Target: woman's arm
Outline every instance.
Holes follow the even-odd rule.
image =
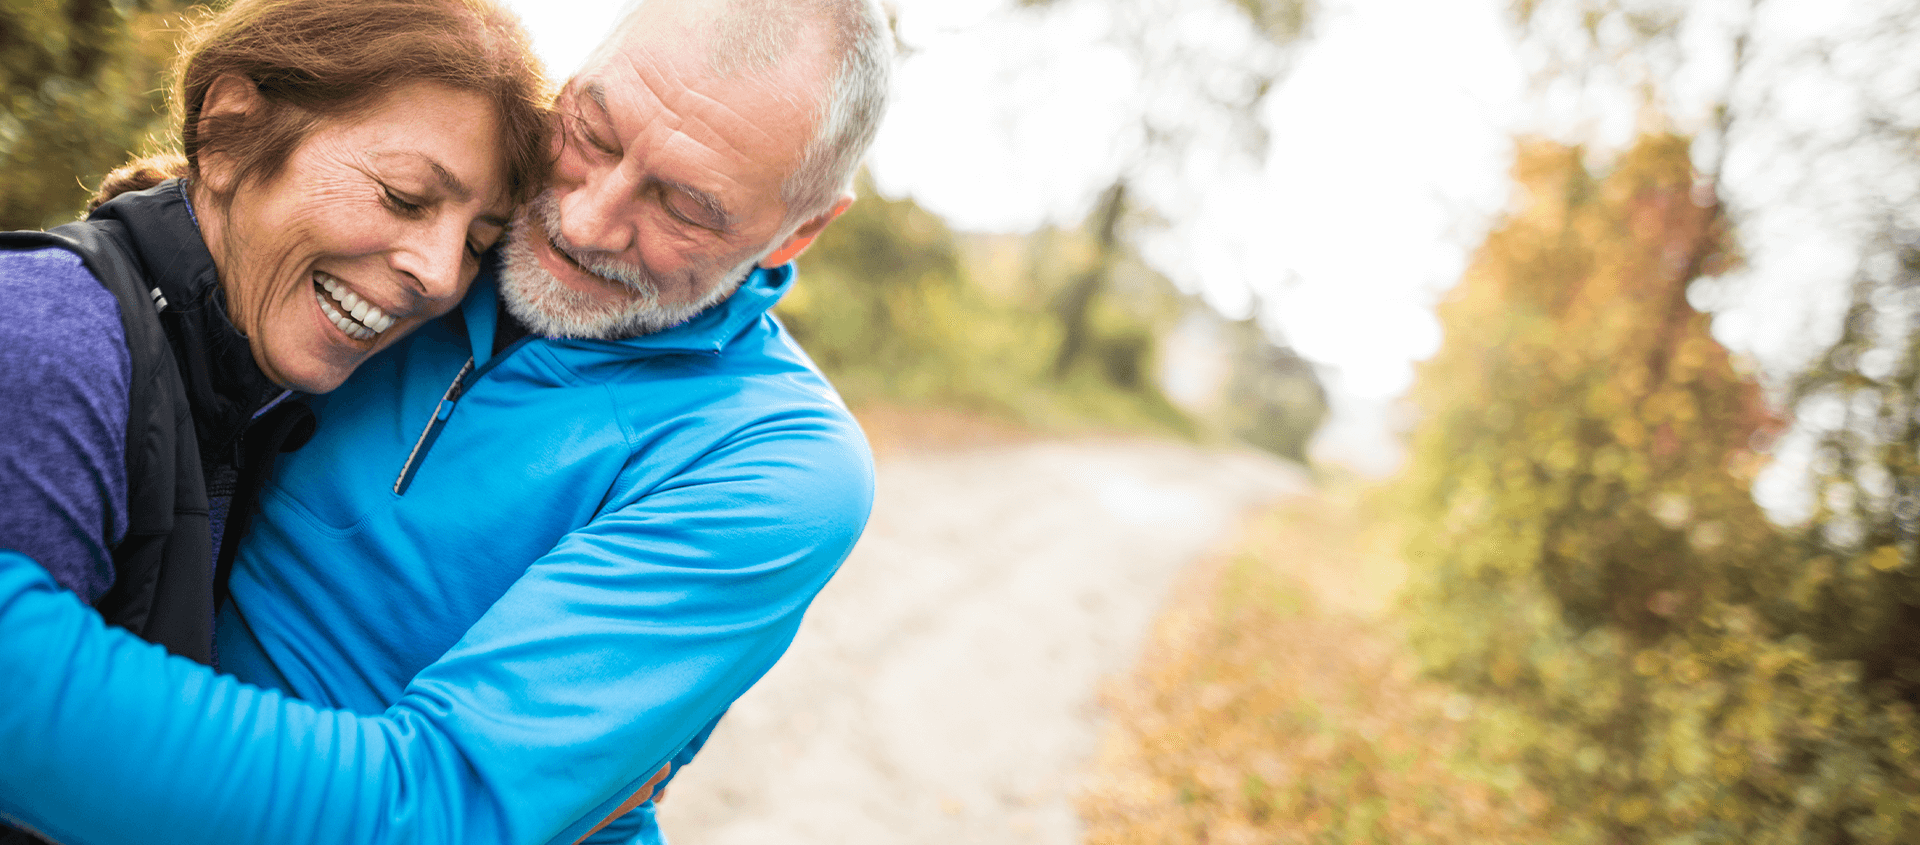
[[[610,815],[774,663],[790,641],[809,602],[852,547],[871,503],[870,468],[841,445],[769,438],[759,449],[727,453],[570,534],[531,567],[447,654],[419,674],[394,706],[377,716],[327,710],[239,683],[108,627],[24,557],[0,554],[0,678],[8,679],[0,721],[0,813],[72,845],[221,842],[225,845],[386,842],[533,845],[573,842]]]
[[[107,625],[25,556],[0,551],[0,677],[7,678],[7,707],[0,707],[0,817],[70,845],[122,843],[430,843],[546,841],[570,820],[560,808],[548,808],[543,831],[524,827],[529,807],[556,797],[513,793],[486,772],[471,768],[467,737],[506,726],[450,723],[473,718],[462,702],[415,694],[380,716],[327,710],[238,682]],[[509,760],[526,752],[505,746],[476,750]],[[468,690],[483,702],[502,690]]]
[[[22,550],[46,567],[60,584],[90,603],[106,592],[113,578],[110,547],[126,529],[126,487],[125,449],[129,364],[118,308],[112,295],[88,272],[77,255],[59,248],[0,251],[0,300],[7,304],[7,317],[0,324],[0,549]]]

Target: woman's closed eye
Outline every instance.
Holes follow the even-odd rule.
[[[489,241],[478,241],[469,239],[466,244],[468,255],[477,260],[481,258],[487,250],[491,248],[494,242]]]
[[[426,202],[418,198],[404,194],[387,185],[382,184],[383,202],[388,208],[405,217],[412,218],[417,218],[425,215],[428,210]]]

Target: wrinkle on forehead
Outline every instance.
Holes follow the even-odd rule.
[[[719,74],[713,54],[713,3],[728,0],[669,0],[645,4],[624,21],[600,53],[575,77],[574,95],[592,97],[606,108],[607,130],[619,137],[622,160],[616,166],[636,190],[675,184],[712,195],[741,226],[732,230],[742,239],[766,236],[767,217],[785,219],[785,182],[801,165],[825,110],[829,45],[806,27],[788,28],[776,38],[787,46],[768,69]]]
[[[745,74],[764,74],[775,70],[790,52],[804,22],[790,0],[729,0],[726,10],[709,23],[707,67],[709,72],[721,78],[732,78]]]
[[[762,163],[771,147],[782,165],[795,165],[803,149],[782,149],[782,138],[771,127],[791,120],[811,124],[811,117],[799,108],[800,97],[776,80],[765,76],[721,80],[703,76],[696,80],[688,80],[651,52],[621,50],[593,74],[611,120],[620,120],[619,100],[650,100],[655,107],[650,119],[691,142],[743,161]],[[720,98],[700,82],[723,86],[748,96]],[[711,142],[692,138],[695,129],[702,129]],[[767,107],[762,113],[750,114],[740,108]],[[763,99],[764,103],[740,103],[747,98]],[[637,81],[638,85],[620,85],[625,80]]]
[[[832,66],[830,40],[823,24],[806,17],[791,0],[656,0],[638,5],[603,45],[599,61],[589,61],[588,67],[617,58],[633,64],[637,56],[652,56],[667,49],[694,60],[685,63],[701,72],[689,78],[704,82],[747,83],[762,90],[758,93],[784,103],[809,108],[811,103],[823,99]]]

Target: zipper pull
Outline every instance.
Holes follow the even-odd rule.
[[[435,412],[411,452],[393,488],[394,495],[404,495],[418,470],[420,464],[450,417],[455,405],[466,389],[466,380],[475,368],[475,360],[469,357],[437,406]]]

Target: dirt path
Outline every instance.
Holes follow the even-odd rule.
[[[677,845],[898,845],[902,843],[1079,843],[1080,829],[1072,801],[1095,745],[1101,714],[1095,700],[1101,680],[1129,667],[1170,583],[1186,564],[1225,538],[1245,510],[1307,486],[1299,470],[1259,454],[1206,451],[1175,444],[1117,439],[1011,445],[935,453],[899,452],[879,462],[879,501],[865,539],[814,606],[791,652],[730,714],[698,760],[678,777],[661,809],[662,827]]]

